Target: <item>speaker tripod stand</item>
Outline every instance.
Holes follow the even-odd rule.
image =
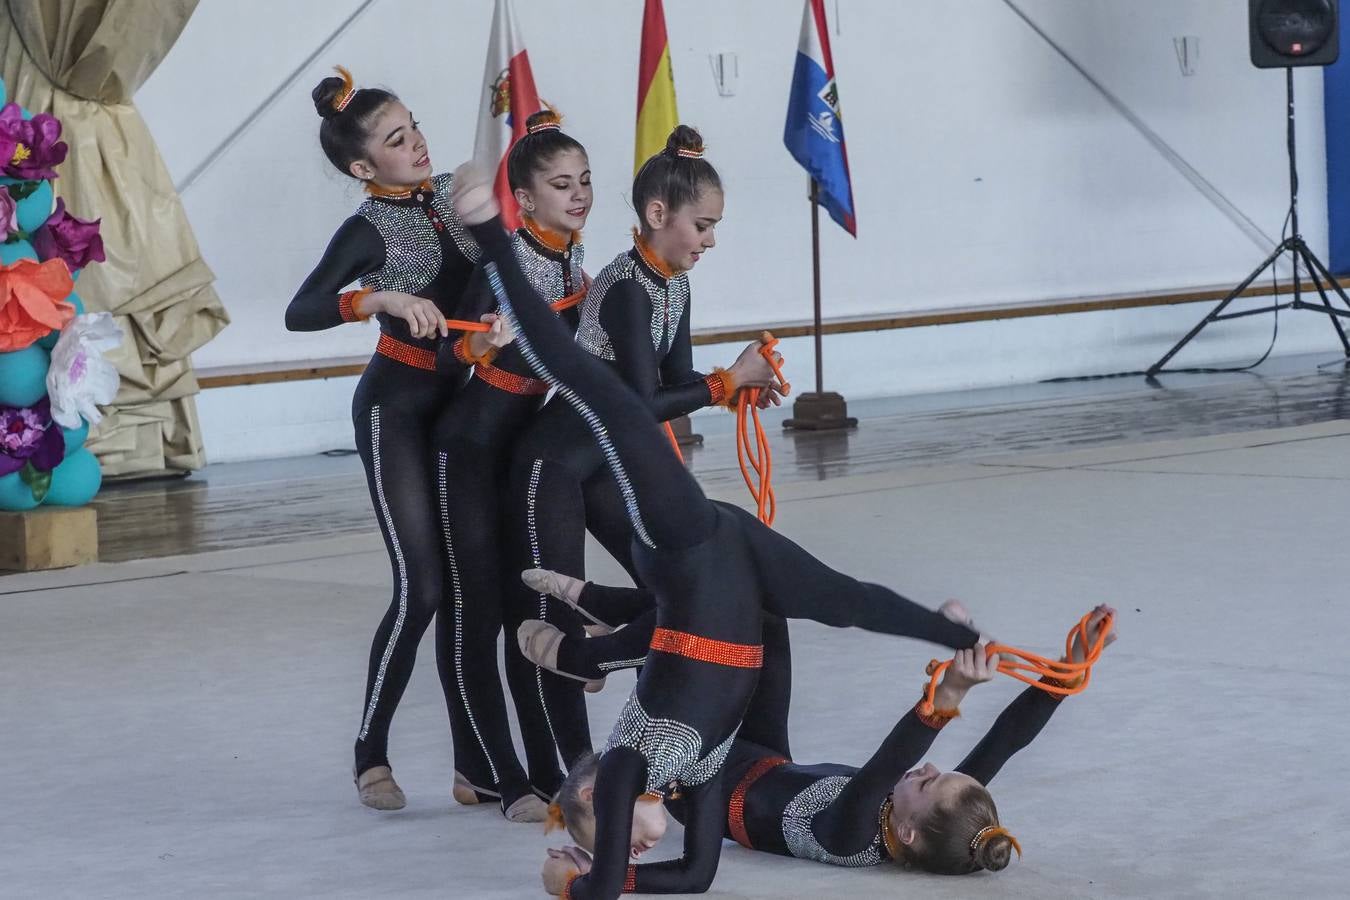
[[[1148,369],[1146,374],[1151,377],[1162,371],[1164,366],[1203,329],[1211,323],[1287,309],[1304,309],[1327,315],[1336,331],[1346,356],[1350,360],[1350,341],[1340,320],[1350,317],[1350,298],[1337,280],[1306,243],[1300,233],[1298,213],[1298,178],[1296,160],[1293,67],[1286,67],[1287,97],[1287,138],[1290,184],[1290,237],[1284,239],[1266,259],[1168,352]],[[1245,292],[1250,285],[1286,253],[1290,254],[1292,263],[1292,300],[1280,302],[1277,294],[1273,305],[1237,312],[1223,312],[1228,306]],[[1303,283],[1300,274],[1302,264],[1321,302],[1311,302],[1303,300]],[[1333,306],[1327,289],[1334,292],[1346,310]]]

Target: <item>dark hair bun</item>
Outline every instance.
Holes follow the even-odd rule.
[[[526,122],[527,133],[532,133],[536,128],[551,126],[560,127],[562,122],[562,116],[554,109],[544,108],[530,115]]]
[[[313,90],[311,95],[317,112],[321,118],[327,119],[338,115],[336,104],[337,99],[345,87],[344,79],[334,76],[323,78]]]
[[[980,868],[992,871],[998,871],[1004,869],[1009,864],[1013,849],[1012,839],[1007,834],[996,834],[985,840],[980,842],[975,853],[975,862]]]
[[[669,136],[664,150],[671,155],[678,155],[681,150],[691,153],[701,154],[704,150],[704,144],[701,134],[691,126],[681,124],[676,126]]]

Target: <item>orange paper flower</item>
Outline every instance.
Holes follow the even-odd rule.
[[[0,267],[0,353],[26,348],[52,331],[62,329],[76,314],[75,306],[66,300],[73,290],[73,280],[65,263],[60,258],[41,262],[22,258],[12,264]]]

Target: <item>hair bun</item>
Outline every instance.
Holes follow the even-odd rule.
[[[704,144],[701,134],[690,125],[678,124],[670,134],[666,142],[665,153],[671,156],[686,158],[702,158],[704,151]]]
[[[526,121],[526,130],[528,134],[534,134],[540,131],[561,129],[562,117],[557,111],[551,108],[544,108],[530,115]]]
[[[344,89],[344,79],[334,76],[329,76],[321,80],[311,93],[316,111],[321,118],[328,119],[339,114],[335,105],[338,97]]]
[[[972,851],[974,862],[982,869],[997,871],[1004,869],[1009,863],[1014,849],[1021,856],[1020,846],[1014,837],[1000,826],[988,829],[988,836],[977,836]]]
[[[344,66],[334,66],[339,76],[330,76],[323,79],[314,89],[311,95],[320,118],[329,119],[341,114],[356,93],[352,74]]]

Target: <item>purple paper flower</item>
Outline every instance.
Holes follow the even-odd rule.
[[[3,232],[0,236],[0,242],[6,240],[10,234],[19,230],[17,219],[17,207],[6,186],[0,186],[0,228]],[[4,148],[0,148],[1,153]]]
[[[35,251],[43,262],[56,258],[63,260],[72,273],[92,262],[101,262],[105,260],[104,248],[100,233],[100,220],[87,221],[66,213],[63,199],[57,198],[54,211],[47,221],[32,234],[31,239]]]
[[[0,478],[30,465],[36,472],[50,472],[63,460],[65,446],[62,431],[51,419],[49,399],[45,396],[31,407],[16,407],[0,405]]]
[[[66,143],[60,141],[61,122],[47,113],[39,113],[28,120],[22,118],[22,110],[17,103],[8,103],[0,111],[0,153],[10,147],[9,154],[0,160],[5,175],[27,181],[36,181],[56,178],[55,167],[65,160],[68,149]]]

